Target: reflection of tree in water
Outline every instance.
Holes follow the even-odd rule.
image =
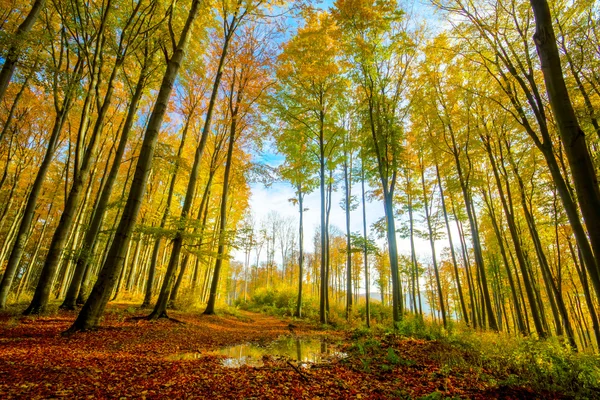
[[[335,351],[335,347],[328,346],[328,343],[320,339],[304,339],[296,337],[297,338],[281,338],[265,346],[248,343],[224,348],[218,351],[218,354],[228,357],[223,360],[223,365],[229,367],[239,367],[244,365],[257,366],[263,366],[262,358],[265,356],[280,357],[288,358],[303,363],[318,363],[331,361],[331,357],[343,357],[344,355]]]

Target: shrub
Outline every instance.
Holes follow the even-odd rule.
[[[294,290],[286,288],[282,289],[272,289],[260,288],[252,296],[250,300],[247,304],[242,304],[238,301],[236,304],[250,310],[263,312],[274,315],[284,316],[291,316],[295,313],[297,294]]]
[[[374,301],[376,302],[370,302],[370,313],[371,321],[376,324],[384,324],[391,323],[391,316],[392,312],[391,307],[384,305],[380,302]],[[358,307],[358,314],[363,322],[366,318],[366,305],[363,301]]]

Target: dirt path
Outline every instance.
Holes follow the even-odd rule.
[[[261,384],[264,371],[254,370],[256,375],[246,380],[240,378],[246,371],[221,367],[221,358],[210,352],[220,347],[248,342],[266,343],[284,335],[290,335],[289,322],[265,315],[243,312],[238,316],[203,316],[187,313],[171,312],[170,316],[184,322],[181,324],[166,320],[152,322],[130,319],[144,314],[121,305],[109,311],[98,332],[80,333],[70,337],[61,337],[61,333],[69,327],[75,317],[75,313],[61,312],[54,316],[33,318],[22,318],[5,314],[0,317],[0,392],[3,398],[94,397],[205,397],[209,394],[214,397],[232,398],[254,389],[257,396],[279,393],[273,388]],[[321,335],[325,332],[314,332],[307,325],[294,323],[293,331],[299,335]],[[202,356],[197,360],[169,360],[172,355],[197,352]],[[281,375],[300,376],[289,367]]]
[[[433,342],[405,340],[393,344],[401,363],[383,359],[372,365],[364,365],[369,356],[352,355],[346,360],[304,369],[297,369],[285,360],[265,358],[261,367],[226,368],[222,364],[223,357],[212,352],[220,347],[248,342],[267,343],[283,335],[292,335],[288,321],[258,314],[242,312],[237,316],[202,316],[197,314],[172,312],[170,316],[182,320],[182,324],[166,320],[152,322],[130,319],[145,314],[128,306],[112,306],[99,331],[64,337],[60,335],[74,321],[75,313],[61,312],[54,316],[34,318],[22,318],[5,314],[0,316],[0,392],[2,398],[154,398],[398,398],[410,399],[437,392],[444,395],[474,398],[520,398],[523,394],[531,398],[532,393],[499,392],[469,376],[449,377],[439,372],[439,365],[428,355],[439,351]],[[294,322],[293,335],[326,335],[334,340],[343,340],[342,333],[318,330],[306,324]],[[197,353],[199,357],[191,360],[173,360],[172,356],[181,353]],[[381,342],[378,346],[392,346]]]

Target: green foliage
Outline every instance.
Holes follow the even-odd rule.
[[[394,365],[396,365],[400,363],[400,359],[392,347],[389,347],[388,350],[386,358],[388,362]]]
[[[427,395],[419,397],[418,399],[421,400],[446,400],[459,399],[459,397],[449,397],[438,391],[436,391]]]
[[[600,355],[573,352],[567,343],[555,338],[541,340],[535,337],[517,337],[496,333],[475,331],[456,325],[450,325],[447,330],[438,324],[426,321],[417,316],[405,315],[402,321],[393,326],[388,325],[376,325],[369,329],[363,327],[351,330],[350,337],[353,342],[348,351],[357,355],[364,370],[371,370],[375,364],[382,372],[392,372],[395,366],[414,366],[416,361],[404,358],[397,351],[393,343],[401,337],[405,337],[435,342],[429,357],[440,362],[440,368],[434,374],[448,377],[465,373],[474,374],[480,380],[492,386],[526,387],[538,392],[560,393],[573,398],[597,398],[600,394]],[[441,393],[435,392],[421,398],[431,399],[444,398]]]
[[[264,312],[272,315],[285,316],[293,316],[296,306],[297,296],[297,292],[289,288],[277,289],[273,289],[259,288],[253,295],[247,304],[237,304],[240,306],[248,309],[254,311]],[[303,303],[303,314],[310,314],[310,303]]]
[[[406,337],[437,342],[430,356],[442,364],[436,374],[450,376],[468,371],[494,386],[527,387],[540,392],[562,393],[579,398],[594,398],[600,394],[600,356],[573,352],[567,344],[556,338],[541,340],[535,337],[524,338],[488,332],[477,332],[456,324],[451,324],[446,328],[439,324],[423,320],[420,316],[408,314],[399,322],[392,326],[390,308],[374,301],[371,305],[372,328],[356,327],[356,320],[346,321],[343,307],[332,306],[329,319],[332,326],[349,328],[352,344],[347,351],[360,361],[360,369],[371,373],[374,367],[383,372],[391,372],[397,367],[415,366],[415,361],[402,357],[390,344],[395,338]],[[281,290],[259,289],[245,307],[275,315],[292,315],[295,310],[296,294],[294,289],[289,288]],[[318,321],[318,299],[308,298],[303,301],[303,318]],[[362,304],[355,308],[356,316],[364,321],[366,305]],[[446,398],[439,392],[433,392],[422,399],[441,399]]]
[[[557,339],[553,338],[543,341],[532,338],[501,340],[491,342],[481,340],[483,361],[490,363],[507,376],[516,376],[540,389],[565,391],[569,393],[575,393],[582,392],[588,394],[600,392],[600,357],[575,353]]]
[[[372,331],[368,328],[364,327],[360,327],[352,331],[351,339],[355,340],[371,336],[372,335]]]
[[[427,324],[420,316],[411,314],[409,315],[405,315],[402,320],[396,323],[395,328],[395,332],[408,337],[412,337],[429,340],[439,339],[445,337],[445,332],[442,326],[438,324],[429,322]]]
[[[378,254],[380,251],[375,240],[371,238],[367,238],[365,239],[361,233],[351,233],[351,251],[354,252],[360,252],[360,253],[364,252],[365,246],[367,249],[367,254]]]
[[[370,303],[370,313],[371,319],[375,324],[379,324],[386,325],[391,323],[391,307],[384,305],[380,302],[375,301]],[[366,318],[366,305],[362,302],[357,309],[360,317],[363,322]]]
[[[369,359],[359,358],[360,362],[361,361],[363,368],[364,371],[369,373],[370,371],[371,373],[370,365],[370,361]]]
[[[556,338],[542,340],[532,337],[526,338],[497,334],[468,331],[458,331],[439,339],[443,345],[439,353],[431,356],[440,360],[447,371],[467,367],[480,374],[483,380],[499,380],[499,385],[510,386],[526,386],[538,391],[560,392],[570,396],[582,398],[596,397],[600,392],[600,356],[573,352],[567,345]]]

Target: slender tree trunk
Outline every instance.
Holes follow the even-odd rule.
[[[509,263],[504,244],[503,236],[498,222],[491,197],[491,195],[489,196],[483,191],[485,200],[489,210],[490,217],[498,243],[500,251],[506,270],[515,310],[517,326],[522,335],[526,335],[529,333],[525,325],[522,314],[520,304]]]
[[[570,252],[582,286],[589,314],[592,321],[592,326],[595,336],[596,340],[597,348],[600,349],[600,325],[592,296],[589,287],[586,272],[578,263],[576,253],[572,244],[570,240],[567,240]]]
[[[330,215],[332,203],[332,187],[333,181],[332,176],[333,172],[330,168],[329,173],[329,179],[327,187],[326,209],[325,230],[325,240],[326,244],[325,249],[326,259],[325,278],[326,286],[325,295],[326,313],[329,320],[330,308],[330,300],[329,293],[334,291],[334,288],[331,271],[330,235]]]
[[[20,47],[25,37],[32,29],[36,20],[45,4],[45,0],[35,0],[30,11],[24,21],[19,25],[4,59],[4,63],[2,68],[0,71],[0,102],[3,100],[22,51]]]
[[[97,326],[102,315],[121,270],[126,249],[129,243],[141,205],[146,188],[146,184],[150,170],[160,128],[166,111],[173,86],[183,59],[193,24],[200,7],[200,0],[193,0],[183,29],[177,45],[169,61],[146,131],[129,196],[113,241],[97,281],[88,299],[69,332],[92,329]]]
[[[364,156],[361,162],[361,186],[362,206],[363,228],[363,236],[364,244],[363,248],[364,266],[365,273],[366,303],[365,318],[366,316],[366,324],[370,329],[370,283],[368,265],[368,238],[367,233],[366,210],[365,182]]]
[[[19,205],[16,211],[12,222],[8,229],[1,248],[0,249],[0,263],[4,261],[6,255],[11,247],[14,243],[13,241],[17,233],[17,229],[22,219],[23,215],[27,202],[27,198],[24,198],[22,202]],[[29,191],[28,189],[25,194],[26,196]],[[24,241],[26,242],[27,237]]]
[[[350,172],[348,163],[352,161],[348,159],[350,156],[347,151],[344,158],[344,172],[345,194],[346,245],[346,319],[349,320],[351,315],[352,309],[352,264],[351,241],[350,221],[351,205],[351,169]],[[352,167],[350,163],[350,169]]]
[[[415,314],[418,314],[421,318],[423,317],[422,308],[421,294],[419,280],[419,274],[418,265],[415,248],[414,235],[413,199],[411,184],[411,178],[407,176],[407,196],[408,200],[407,204],[409,217],[409,223],[411,255],[411,274],[412,296],[413,305],[415,310]],[[417,298],[418,300],[418,308],[417,305]]]
[[[558,128],[560,138],[568,160],[572,175],[579,205],[587,227],[589,236],[594,249],[600,249],[600,191],[594,166],[585,141],[585,136],[579,124],[564,80],[563,73],[549,6],[546,0],[531,0],[531,4],[534,14],[536,25],[534,40],[539,57],[549,99]],[[593,265],[586,262],[597,295],[600,299],[600,267],[597,262]],[[595,253],[596,261],[600,255]]]
[[[499,195],[512,239],[517,258],[522,274],[536,330],[540,337],[547,335],[542,326],[538,308],[533,299],[533,287],[525,270],[525,262],[522,249],[520,236],[517,231],[515,219],[511,192],[505,169],[506,191],[504,191],[498,168],[492,150],[490,137],[485,135],[481,135],[492,169],[497,187]],[[517,310],[517,316],[520,328],[524,328],[524,323],[521,327],[522,319],[520,316],[520,309],[513,290],[513,296]],[[494,225],[500,243],[501,242],[500,229]],[[508,269],[509,277],[509,282],[512,282],[512,275]],[[500,158],[501,166],[505,159]],[[504,254],[504,246],[502,245],[501,250]],[[522,329],[522,334],[527,334]],[[496,224],[495,219],[492,224]],[[492,206],[490,198],[490,207]],[[513,284],[510,288],[514,288]]]
[[[37,59],[31,72],[27,74],[26,78],[21,86],[14,99],[1,131],[0,132],[0,143],[2,143],[6,134],[11,126],[12,120],[14,116],[15,112],[24,92],[29,86],[29,82],[31,77],[37,70],[37,64],[38,66]],[[2,183],[6,177],[6,175],[8,168],[8,161],[7,166],[4,172],[3,178],[0,182],[0,190],[2,187]],[[3,95],[0,95],[0,103],[2,100]],[[8,160],[11,160],[9,155]],[[8,152],[10,154],[10,148]]]
[[[202,196],[196,219],[197,221],[201,220],[200,237],[198,244],[199,251],[203,245],[205,228],[208,214],[208,208],[210,197],[210,189],[217,167],[218,152],[220,151],[221,145],[216,146],[211,159],[209,170],[209,174],[206,186]],[[177,299],[179,289],[189,261],[189,252],[184,258],[175,284],[169,296],[168,306],[173,306],[173,305]],[[192,280],[192,287],[194,287],[196,279],[198,266],[198,258],[196,258],[194,272],[194,276]],[[196,224],[193,231],[194,235],[197,234],[198,228]]]
[[[435,252],[435,247],[429,204],[425,179],[425,168],[422,158],[420,161],[421,178],[423,193],[423,197],[428,233],[431,250],[432,259],[438,294],[441,314],[444,327],[447,327],[447,319],[444,299],[439,272],[436,253]]]
[[[458,269],[458,265],[453,244],[449,221],[448,215],[445,203],[444,190],[442,184],[438,166],[436,160],[436,173],[437,181],[440,192],[441,205],[444,217],[448,238],[453,266],[459,299],[462,312],[464,320],[467,326],[469,325],[469,319],[467,310],[463,294],[462,286],[460,281],[460,277]]]
[[[321,111],[320,116],[319,147],[319,159],[320,167],[319,171],[320,187],[320,221],[321,225],[320,232],[321,233],[320,242],[321,247],[320,252],[320,290],[319,301],[320,323],[323,324],[327,324],[328,318],[326,306],[327,289],[328,283],[326,279],[326,249],[327,245],[325,232],[326,228],[326,209],[325,186],[325,157],[324,126],[324,115]]]
[[[388,190],[384,190],[384,206],[387,225],[388,250],[389,252],[392,283],[392,301],[394,322],[398,322],[402,319],[403,311],[403,301],[400,293],[401,291],[398,264],[398,256],[396,234],[393,200],[393,192],[389,192]]]
[[[195,194],[201,159],[208,136],[210,132],[213,111],[221,80],[223,67],[227,54],[229,44],[234,32],[233,28],[225,31],[225,39],[222,50],[209,104],[201,137],[196,151],[194,160],[181,213],[180,220],[184,222],[190,211]],[[167,317],[166,310],[171,290],[172,281],[179,264],[179,260],[183,243],[183,235],[185,226],[179,227],[173,240],[172,249],[170,258],[157,302],[152,312],[147,318],[154,319],[163,317]]]
[[[236,138],[237,122],[237,112],[232,112],[232,118],[225,170],[220,210],[220,218],[217,255],[211,284],[210,288],[210,292],[206,308],[202,314],[209,315],[214,314],[221,268],[223,260],[225,256],[225,239],[227,224],[227,207],[229,183],[232,165],[233,152]]]
[[[491,304],[491,300],[488,287],[484,263],[479,236],[479,234],[475,220],[471,197],[463,180],[461,178],[461,185],[463,190],[463,194],[471,231],[474,252],[478,275],[480,280],[482,293],[482,300],[484,304],[481,309],[487,313],[489,326],[492,330],[498,330],[498,328]]]
[[[119,276],[114,293],[113,298],[112,296],[111,301],[115,301],[117,298],[121,289],[123,280],[127,269],[128,267],[131,251],[131,241],[130,241],[126,252],[125,255],[124,265]],[[131,263],[131,267],[128,268],[133,268],[135,263]]]
[[[573,331],[562,295],[553,279],[547,259],[543,249],[531,210],[527,201],[523,182],[521,176],[518,175],[516,165],[511,162],[515,174],[517,178],[518,186],[521,193],[521,201],[530,234],[531,235],[542,272],[548,295],[557,326],[557,334],[562,334],[561,322],[558,316],[558,312],[562,318],[569,341],[573,348],[577,348]]]
[[[75,293],[71,294],[67,293],[65,301],[69,299],[64,308],[69,309],[72,299],[68,296],[76,296],[76,305],[83,305],[87,299],[92,276],[96,276],[100,266],[104,261],[111,244],[112,234],[107,235],[106,243],[100,255],[95,257],[94,255],[99,243],[99,235],[103,220],[108,204],[113,186],[120,168],[122,154],[118,152],[125,149],[127,138],[126,132],[129,132],[133,123],[136,109],[132,108],[130,103],[130,106],[117,151],[106,184],[102,189],[102,193],[98,203],[94,211],[91,225],[84,239],[84,243],[81,253],[78,257],[77,264],[81,264],[81,271],[77,272],[77,266],[73,279],[76,286],[72,289]],[[120,197],[121,201],[125,196],[134,163],[130,162],[128,168]],[[120,212],[117,212],[110,228],[111,232],[115,230],[120,216]],[[140,100],[134,96],[133,102],[137,103]],[[131,153],[136,153],[134,148]],[[81,273],[81,279],[77,274]],[[96,263],[94,264],[94,258],[96,258]],[[139,94],[141,97],[141,90]]]
[[[49,223],[49,219],[54,203],[56,192],[54,192],[49,204],[47,213],[43,223],[41,231],[33,254],[27,267],[27,270],[24,276],[19,283],[19,286],[16,295],[16,302],[18,303],[19,298],[22,291],[27,289],[28,284],[31,273],[37,263],[37,259],[41,248],[41,246],[44,241],[46,230]]]
[[[304,265],[304,249],[303,251],[304,233],[303,216],[304,208],[303,203],[304,195],[301,182],[297,187],[298,202],[299,210],[299,252],[298,259],[299,267],[298,290],[298,294],[295,315],[296,317],[301,318],[302,316],[302,291],[303,287]]]
[[[141,250],[143,246],[143,241],[144,235],[142,232],[139,237],[136,241],[136,245],[135,247],[131,270],[128,277],[126,284],[126,290],[131,291],[133,287],[133,283],[136,271],[138,268],[138,264],[143,264],[146,259],[142,258],[142,262],[140,263],[140,256]],[[124,265],[127,265],[127,256]],[[127,255],[129,255],[129,248]],[[130,247],[132,241],[130,241]]]
[[[466,275],[467,279],[468,290],[471,307],[471,316],[473,323],[473,327],[476,328],[479,326],[479,320],[477,311],[477,299],[475,291],[475,287],[473,282],[469,259],[467,254],[466,243],[461,223],[457,216],[454,204],[452,201],[452,209],[455,221],[458,229],[459,235],[459,241],[461,245],[461,251],[465,268]]]
[[[179,291],[189,262],[189,258],[190,254],[188,252],[184,257],[182,263],[181,261],[181,266],[177,275],[177,278],[169,296],[168,305],[170,307],[175,307],[177,300]]]
[[[6,302],[13,280],[18,268],[24,249],[26,237],[30,227],[41,190],[58,144],[59,137],[72,103],[74,94],[71,86],[66,92],[62,107],[58,109],[47,146],[47,150],[38,171],[30,193],[27,202],[8,261],[0,286],[0,309],[6,308]],[[75,68],[76,76],[79,72],[82,64],[79,58],[78,64]]]
[[[123,60],[117,60],[109,79],[107,91],[90,139],[80,166],[75,167],[76,174],[70,191],[65,203],[64,209],[50,245],[37,287],[30,305],[23,313],[25,315],[36,314],[44,312],[47,305],[65,244],[76,216],[76,212],[80,204],[84,190],[84,186],[88,179],[95,156],[97,144],[112,98],[114,87],[114,80]],[[100,32],[103,32],[111,5],[109,0],[103,17]]]
[[[155,274],[158,255],[162,240],[162,232],[166,225],[167,220],[169,216],[175,188],[175,185],[181,162],[181,159],[185,142],[195,107],[193,107],[187,117],[181,136],[181,140],[177,152],[174,168],[170,176],[169,186],[166,203],[160,223],[159,228],[160,232],[154,242],[151,260],[144,299],[141,308],[149,308],[152,297]]]

